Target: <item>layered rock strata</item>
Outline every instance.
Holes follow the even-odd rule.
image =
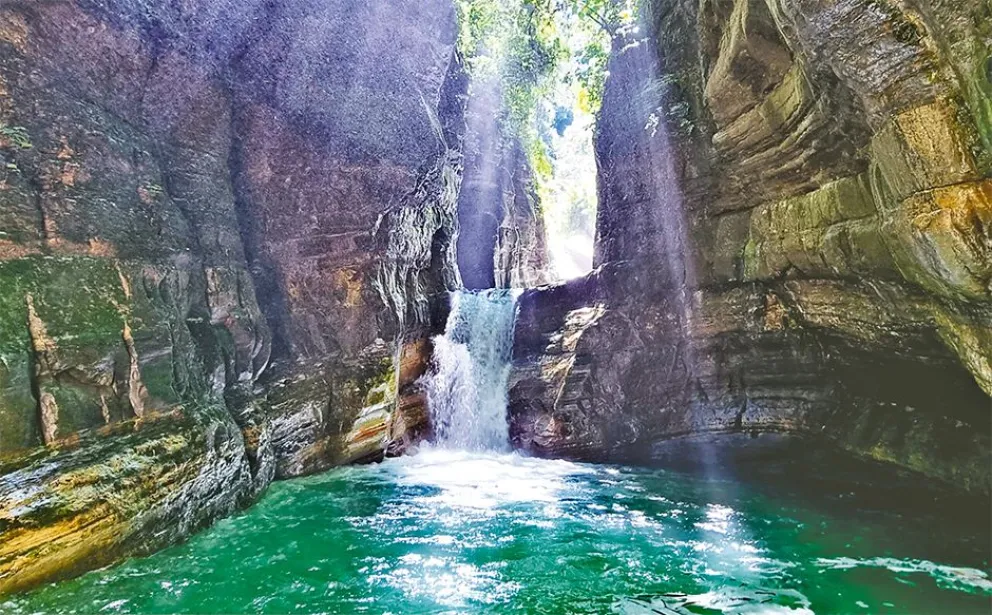
[[[826,438],[856,453],[893,462],[981,493],[990,491],[992,363],[992,121],[992,81],[987,69],[992,41],[992,16],[987,2],[891,4],[864,0],[735,0],[653,3],[640,40],[615,45],[597,139],[601,197],[597,241],[597,274],[564,287],[533,291],[523,297],[511,407],[518,444],[541,453],[607,457],[638,447],[647,455],[655,441],[700,432],[786,432]]]
[[[465,79],[454,49],[457,28],[451,3],[222,0],[198,3],[62,0],[38,3],[13,0],[0,5],[0,411],[0,595],[167,545],[258,497],[270,482],[398,450],[424,422],[423,402],[413,386],[431,349],[432,296],[458,284],[454,253]]]

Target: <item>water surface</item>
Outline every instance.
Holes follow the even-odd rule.
[[[949,523],[954,510],[905,508],[874,501],[871,509],[837,483],[828,499],[811,498],[789,487],[818,471],[807,467],[799,477],[787,471],[754,482],[712,473],[688,473],[530,459],[515,455],[475,454],[427,450],[418,455],[371,466],[343,468],[320,476],[275,484],[258,505],[171,549],[0,603],[0,611],[15,613],[458,613],[989,613],[991,594],[988,535],[967,522]]]

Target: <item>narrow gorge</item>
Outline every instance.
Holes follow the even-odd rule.
[[[992,592],[992,4],[976,0],[2,0],[0,21],[0,613],[988,613]]]

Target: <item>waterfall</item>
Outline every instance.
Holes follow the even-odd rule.
[[[440,447],[467,450],[509,450],[507,416],[507,381],[509,375],[519,290],[494,290],[476,292],[460,291],[452,294],[452,306],[444,335],[434,338],[433,368],[425,383],[437,443]]]

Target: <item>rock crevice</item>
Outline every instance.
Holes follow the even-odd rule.
[[[990,155],[988,144],[990,85],[979,69],[992,40],[987,4],[967,0],[943,7],[880,4],[864,0],[842,2],[734,0],[723,2],[649,2],[638,40],[615,46],[597,135],[600,193],[596,262],[603,270],[582,281],[525,295],[510,403],[518,444],[539,453],[608,458],[635,451],[649,456],[654,442],[699,432],[783,432],[826,439],[853,452],[905,466],[977,492],[989,492],[992,332]],[[573,331],[575,315],[590,308],[603,313],[567,353],[557,340]]]

